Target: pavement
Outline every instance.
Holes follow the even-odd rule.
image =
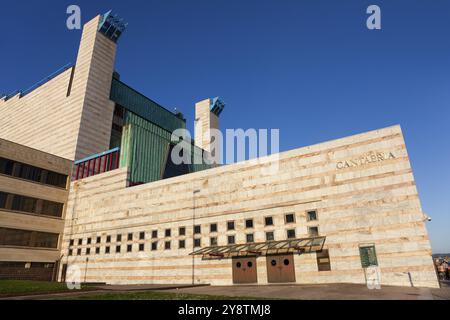
[[[203,285],[199,286],[185,285],[102,285],[95,287],[95,290],[82,292],[76,291],[37,295],[20,296],[4,298],[0,300],[45,300],[65,298],[71,298],[75,299],[81,296],[114,293],[160,291],[178,293],[227,296],[236,297],[249,297],[277,299],[325,300],[450,300],[450,284],[444,283],[441,289],[406,287],[384,286],[379,290],[369,290],[365,285],[355,284],[287,285],[247,285],[225,286],[213,286]]]
[[[168,290],[169,292],[188,293],[196,294],[219,295],[246,297],[254,297],[282,299],[321,300],[450,300],[450,287],[445,287],[438,289],[407,287],[384,286],[379,290],[374,289],[370,290],[365,285],[355,284],[321,284],[319,285],[273,285],[261,286],[249,285],[227,286],[216,286],[189,288],[183,288],[176,290]]]

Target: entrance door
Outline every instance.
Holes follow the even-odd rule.
[[[257,274],[256,257],[237,257],[232,259],[233,283],[237,284],[248,283],[257,283]]]
[[[66,282],[67,266],[67,264],[63,264],[62,267],[61,282],[64,282],[62,283]]]
[[[269,283],[278,283],[295,282],[295,272],[293,254],[286,255],[266,256],[267,266],[267,274]]]

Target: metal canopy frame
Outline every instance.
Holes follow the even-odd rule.
[[[326,238],[327,237],[315,237],[277,241],[273,241],[257,243],[238,244],[223,246],[214,246],[206,247],[190,253],[190,255],[201,255],[203,260],[210,259],[219,259],[236,257],[241,256],[254,256],[273,255],[287,253],[298,253],[298,254],[322,251]]]

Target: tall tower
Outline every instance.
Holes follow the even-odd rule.
[[[214,149],[216,152],[221,151],[214,148],[216,146],[213,137],[213,132],[211,132],[211,129],[220,129],[219,122],[219,117],[225,106],[225,104],[217,97],[212,99],[210,98],[196,103],[195,108],[195,145],[208,152],[210,152]],[[215,154],[214,156],[220,159],[220,155]]]

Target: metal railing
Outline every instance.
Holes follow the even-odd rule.
[[[109,150],[99,154],[93,155],[83,159],[79,160],[74,163],[75,167],[72,181],[74,181],[117,169],[119,168],[120,148],[114,148],[116,149]]]

